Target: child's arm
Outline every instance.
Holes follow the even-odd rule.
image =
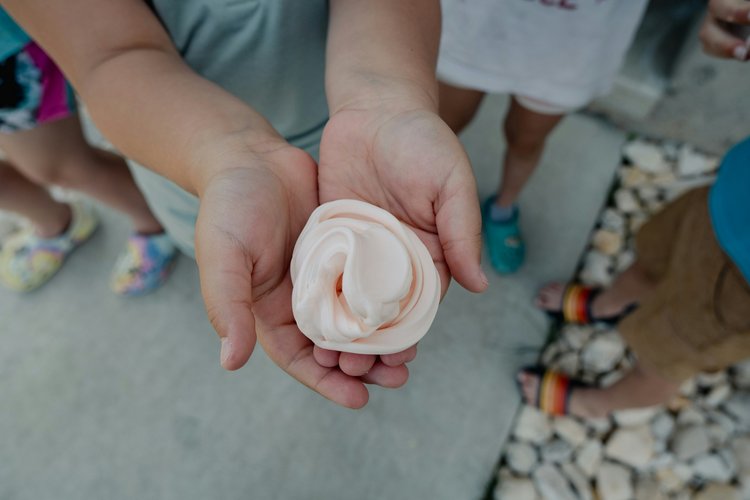
[[[364,382],[389,386],[403,385],[408,375],[398,354],[389,358],[394,366],[372,370],[362,378],[328,361],[323,367],[315,358],[312,343],[298,330],[291,312],[291,285],[288,268],[294,242],[318,200],[315,163],[306,153],[287,144],[258,113],[225,91],[195,74],[183,63],[161,25],[142,0],[67,0],[63,2],[40,0],[2,0],[2,4],[59,64],[73,83],[101,130],[121,151],[201,197],[195,240],[202,292],[209,319],[222,340],[221,359],[225,369],[239,369],[249,358],[257,339],[279,367],[324,396],[344,406],[362,407],[368,398]]]
[[[326,76],[326,88],[332,116],[322,139],[319,172],[320,201],[349,197],[359,198],[387,209],[404,221],[414,226],[431,251],[440,272],[445,292],[452,276],[467,289],[479,292],[487,287],[487,281],[480,268],[481,222],[474,177],[467,157],[457,138],[437,115],[437,84],[435,74],[435,63],[440,33],[440,0],[331,0]]]

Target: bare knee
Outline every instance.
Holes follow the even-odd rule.
[[[518,127],[513,125],[506,121],[504,125],[504,132],[508,149],[515,155],[522,157],[531,157],[540,155],[544,148],[546,141],[547,134],[536,134],[529,131],[522,130]]]
[[[79,158],[51,158],[38,159],[34,162],[24,165],[23,169],[25,174],[36,183],[47,187],[52,186],[74,189],[80,186],[86,179],[86,160]]]
[[[20,174],[13,168],[7,165],[3,164],[0,167],[0,197],[4,193],[16,190],[20,182],[30,182]]]

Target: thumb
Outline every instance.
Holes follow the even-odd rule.
[[[438,234],[446,262],[454,279],[467,290],[474,292],[482,292],[488,287],[488,280],[481,268],[481,215],[475,186],[473,182],[473,176],[469,175],[470,179],[463,180],[458,188],[438,200],[436,223]]]
[[[709,4],[709,10],[713,16],[721,20],[729,23],[746,25],[750,24],[750,4],[744,0],[711,0]]]
[[[255,319],[252,310],[252,272],[253,266],[250,252],[241,242],[229,232],[209,223],[202,224],[200,218],[196,226],[196,260],[198,265],[201,289],[208,318],[221,340],[220,360],[223,367],[228,370],[236,370],[244,365],[252,353],[256,342]]]

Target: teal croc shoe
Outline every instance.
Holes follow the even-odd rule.
[[[483,227],[492,267],[500,274],[511,274],[517,271],[523,263],[525,256],[525,246],[521,237],[519,225],[519,213],[517,209],[508,221],[498,222],[491,220],[490,213],[494,197],[490,197],[483,205]]]

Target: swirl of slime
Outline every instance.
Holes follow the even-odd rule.
[[[414,232],[388,212],[371,204],[354,200],[338,200],[323,204],[312,213],[295,246],[291,264],[291,277],[293,285],[292,303],[293,313],[300,330],[319,347],[339,351],[364,354],[387,354],[399,352],[417,343],[426,333],[434,320],[440,300],[440,278],[428,250]]]

